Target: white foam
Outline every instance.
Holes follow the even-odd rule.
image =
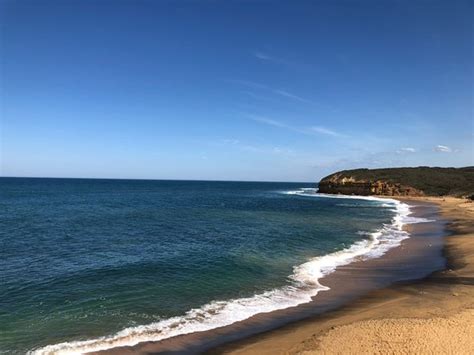
[[[321,291],[330,289],[318,281],[335,270],[338,266],[345,265],[357,260],[362,260],[381,256],[388,250],[400,244],[405,239],[410,235],[402,229],[405,224],[427,222],[428,220],[420,218],[409,217],[411,212],[408,205],[393,199],[364,196],[349,196],[316,194],[316,189],[308,188],[295,191],[286,191],[285,194],[309,196],[320,198],[330,198],[359,199],[382,202],[380,206],[394,208],[396,212],[391,224],[385,225],[377,231],[369,234],[369,238],[355,243],[346,249],[312,259],[294,268],[293,274],[288,277],[294,282],[287,286],[250,297],[226,301],[214,301],[199,308],[190,310],[182,316],[174,317],[146,325],[127,328],[115,334],[88,340],[67,342],[47,346],[32,351],[31,354],[77,354],[108,349],[120,346],[132,346],[144,341],[157,341],[179,335],[208,330],[224,326],[247,319],[254,315],[292,307],[309,302]]]

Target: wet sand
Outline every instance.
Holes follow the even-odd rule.
[[[142,343],[132,347],[114,348],[100,353],[126,354],[131,353],[149,354],[154,353],[196,353],[200,352],[221,353],[233,352],[258,354],[271,353],[295,353],[316,350],[316,339],[327,334],[331,327],[355,322],[354,314],[364,319],[373,319],[368,313],[378,307],[380,315],[389,315],[390,311],[385,310],[385,306],[400,298],[398,293],[417,284],[384,288],[396,282],[424,278],[435,270],[445,269],[445,260],[442,255],[443,245],[442,236],[445,232],[446,221],[439,217],[439,208],[434,204],[416,200],[413,209],[415,216],[436,219],[436,222],[415,224],[409,226],[412,237],[403,241],[400,247],[394,248],[380,258],[354,262],[321,279],[321,283],[330,287],[329,291],[320,292],[312,302],[296,307],[269,313],[259,314],[247,320],[224,327],[208,331],[179,336],[158,342]]]

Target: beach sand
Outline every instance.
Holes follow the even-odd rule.
[[[448,227],[451,234],[445,238],[445,255],[448,261],[447,269],[436,273],[425,279],[407,284],[400,284],[372,292],[358,300],[337,310],[309,320],[295,323],[276,330],[216,349],[212,352],[240,354],[374,354],[384,353],[397,354],[427,353],[438,354],[474,354],[474,203],[454,198],[427,198],[402,199],[406,201],[427,201],[439,204],[443,216],[451,222]]]

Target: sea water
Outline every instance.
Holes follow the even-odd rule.
[[[216,328],[246,319],[256,314],[296,306],[309,301],[327,289],[320,281],[321,277],[354,260],[379,257],[409,235],[401,229],[403,224],[420,222],[411,217],[408,206],[395,200],[341,196],[316,195],[315,183],[175,181],[0,178],[0,353],[77,353],[164,339],[177,335]]]

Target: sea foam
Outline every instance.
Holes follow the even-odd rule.
[[[127,328],[112,335],[87,340],[66,342],[47,346],[31,351],[30,354],[75,354],[103,350],[121,346],[132,346],[144,341],[158,341],[180,335],[209,330],[227,325],[250,318],[254,315],[292,307],[309,302],[321,291],[330,290],[320,283],[320,279],[334,271],[339,266],[346,265],[357,260],[363,260],[381,256],[390,249],[400,245],[401,241],[409,237],[409,233],[403,230],[403,225],[430,221],[426,219],[411,217],[409,205],[393,199],[367,196],[353,196],[317,194],[315,189],[307,188],[294,191],[285,191],[286,194],[312,197],[317,198],[334,198],[379,201],[381,208],[391,208],[396,212],[391,224],[385,224],[378,230],[372,233],[367,233],[369,238],[356,242],[347,248],[330,254],[313,258],[302,264],[294,267],[293,272],[289,277],[293,282],[289,285],[245,298],[223,301],[213,301],[199,308],[192,309],[181,316],[173,317],[146,325]]]

